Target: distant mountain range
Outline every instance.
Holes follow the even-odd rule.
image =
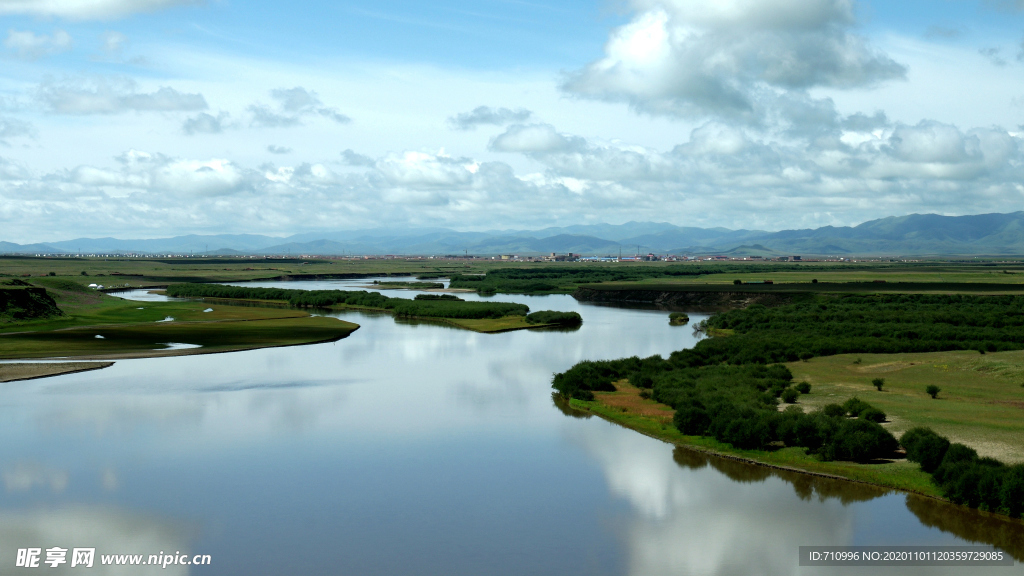
[[[1024,212],[951,217],[932,214],[891,217],[866,222],[857,226],[775,231],[708,229],[649,222],[631,222],[619,225],[601,224],[548,228],[540,230],[505,230],[481,232],[461,232],[440,228],[403,229],[379,229],[299,234],[283,238],[260,235],[191,235],[160,239],[79,238],[75,240],[23,245],[0,241],[0,254],[100,254],[123,253],[167,254],[338,255],[446,255],[459,254],[488,255],[507,254],[532,255],[569,252],[587,255],[611,255],[640,253],[744,256],[805,255],[834,256],[873,255],[904,256],[949,255],[1024,255]]]

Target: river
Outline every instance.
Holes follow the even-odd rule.
[[[696,342],[690,327],[671,327],[664,311],[584,305],[567,296],[500,296],[494,299],[526,303],[534,310],[573,310],[583,315],[584,325],[577,331],[524,331],[487,335],[426,323],[400,323],[387,315],[352,312],[335,314],[362,327],[337,343],[223,354],[118,361],[106,370],[7,384],[0,403],[0,464],[4,485],[0,516],[0,574],[26,572],[14,566],[18,547],[95,547],[98,554],[210,554],[209,567],[94,567],[92,574],[572,575],[788,575],[849,574],[851,569],[798,567],[799,545],[875,545],[968,544],[957,534],[985,542],[1022,539],[1020,524],[996,521],[940,503],[845,482],[827,481],[694,454],[601,420],[564,414],[551,400],[550,377],[580,360],[666,354]],[[263,283],[291,288],[351,288],[365,281]],[[962,574],[962,567],[871,570],[895,574]],[[986,568],[984,574],[1017,573],[1015,568]],[[66,565],[45,573],[77,572]]]

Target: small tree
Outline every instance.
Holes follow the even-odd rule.
[[[83,276],[88,276],[88,273],[86,271],[82,271],[81,274]]]
[[[733,282],[734,285],[741,285],[742,283],[742,281],[738,279],[735,279]]]
[[[787,403],[792,404],[796,402],[800,394],[798,391],[792,388],[788,388],[783,391],[781,396],[783,401]]]
[[[937,398],[938,393],[942,390],[936,385],[928,385],[926,388],[926,393],[930,395],[933,399]]]
[[[809,394],[811,390],[811,386],[808,382],[804,381],[796,385],[795,388],[798,392],[802,394]]]
[[[876,378],[872,380],[872,384],[875,386],[878,391],[882,391],[884,384],[884,379],[882,378]]]

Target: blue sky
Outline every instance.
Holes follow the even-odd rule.
[[[537,0],[325,2],[303,3],[159,0],[0,0],[0,240],[31,242],[87,236],[156,237],[188,233],[291,233],[382,227],[444,226],[464,230],[652,220],[684,225],[773,229],[853,224],[883,216],[928,212],[951,214],[1017,211],[1024,206],[1024,3],[1017,0],[912,0],[901,2],[834,0],[626,0],[603,2]]]

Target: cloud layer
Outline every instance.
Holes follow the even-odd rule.
[[[58,114],[79,115],[106,114],[117,114],[131,111],[144,112],[163,112],[205,110],[208,106],[202,94],[192,93],[182,93],[170,87],[161,87],[152,92],[139,92],[136,83],[130,79],[97,77],[80,81],[46,81],[37,88],[36,98],[51,111]]]
[[[566,79],[564,89],[581,97],[627,102],[639,111],[680,116],[736,118],[754,122],[762,119],[781,97],[818,87],[841,88],[865,87],[905,77],[906,68],[870,46],[865,39],[853,33],[853,2],[849,0],[633,0],[632,7],[638,12],[629,23],[614,31],[606,46],[604,56]]]
[[[502,126],[515,122],[524,122],[532,116],[532,111],[521,108],[513,110],[508,108],[494,108],[486,106],[479,106],[471,111],[458,114],[448,119],[449,125],[458,130],[470,130],[482,125]]]

